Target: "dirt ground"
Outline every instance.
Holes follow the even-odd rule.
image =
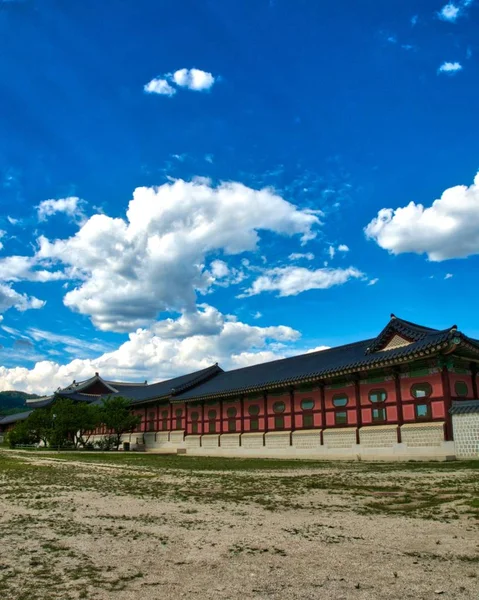
[[[430,599],[438,597],[477,600],[479,596],[479,462],[429,464],[316,463],[133,455],[29,453],[0,450],[0,598],[5,600],[102,599],[267,599]]]

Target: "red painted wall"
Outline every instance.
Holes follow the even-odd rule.
[[[462,374],[450,372],[449,377],[451,392],[452,397],[458,397],[455,390],[455,386],[456,382],[465,382],[468,388],[468,392],[467,396],[463,396],[464,399],[472,399],[473,397],[472,379],[472,375],[468,374]]]

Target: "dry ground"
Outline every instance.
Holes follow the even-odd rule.
[[[479,461],[450,463],[404,464],[334,463],[198,458],[132,454],[66,454],[0,451],[0,596],[1,600],[140,599],[313,599],[426,599],[439,597],[476,600],[479,596]]]

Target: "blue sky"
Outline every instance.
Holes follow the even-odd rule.
[[[406,319],[441,328],[455,323],[469,335],[479,337],[475,315],[479,244],[479,152],[477,95],[479,78],[477,32],[479,4],[473,1],[314,2],[310,0],[104,1],[0,0],[0,231],[1,390],[14,388],[43,393],[98,370],[110,378],[157,380],[216,362],[229,368],[375,336],[393,312]]]

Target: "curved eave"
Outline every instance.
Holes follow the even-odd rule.
[[[276,381],[271,382],[256,386],[251,386],[247,388],[238,388],[232,389],[219,393],[200,395],[185,399],[171,399],[171,403],[176,403],[193,402],[241,395],[251,393],[259,393],[275,389],[299,384],[316,383],[329,378],[346,376],[356,374],[360,371],[363,372],[385,367],[394,366],[420,359],[428,358],[436,355],[450,347],[450,343],[449,340],[436,344],[429,348],[420,349],[414,352],[392,358],[380,358],[376,361],[363,361],[342,368],[320,371],[303,376]]]

